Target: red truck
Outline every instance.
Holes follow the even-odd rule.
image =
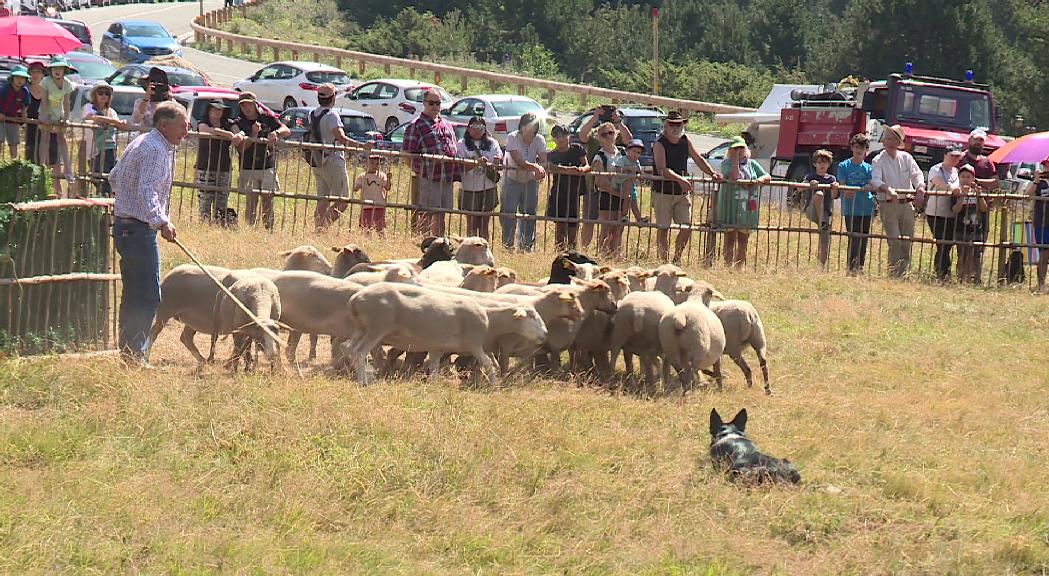
[[[996,134],[1000,114],[988,85],[973,83],[968,71],[969,80],[961,81],[893,73],[887,80],[861,84],[854,88],[832,88],[819,93],[794,91],[790,105],[782,109],[777,149],[772,161],[773,174],[798,182],[810,171],[810,157],[816,149],[830,149],[838,161],[850,157],[849,140],[853,134],[865,132],[871,137],[871,157],[882,149],[880,137],[885,125],[901,124],[907,136],[904,146],[924,170],[941,161],[949,144],[966,145],[969,133],[977,127],[987,131],[986,148],[987,153],[1003,145],[1005,141]]]

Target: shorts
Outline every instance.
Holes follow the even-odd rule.
[[[1033,230],[1034,243],[1044,245],[1049,243],[1049,227],[1034,227]]]
[[[655,224],[664,226],[672,223],[681,224],[691,224],[692,220],[691,211],[691,200],[688,194],[673,195],[655,192],[652,196],[652,204],[655,215]]]
[[[481,191],[476,191],[460,190],[458,205],[459,210],[475,212],[492,212],[498,206],[498,192],[496,187]]]
[[[385,207],[363,207],[359,216],[359,226],[363,229],[370,229],[382,232],[385,228]]]
[[[443,209],[453,209],[453,183],[451,182],[429,180],[425,178],[420,178],[419,205],[424,208]]]
[[[247,193],[251,193],[255,190],[264,190],[276,192],[280,192],[280,184],[274,168],[253,170],[242,169],[239,174],[238,181],[238,188]]]
[[[607,211],[618,212],[622,210],[625,199],[605,192],[599,192],[599,209],[602,211]]]
[[[579,219],[579,195],[568,190],[559,190],[555,187],[552,187],[548,195],[545,215],[552,218],[556,218]],[[595,211],[594,220],[598,217],[596,210],[596,203],[594,203],[595,207]]]
[[[312,168],[316,179],[318,197],[335,197],[348,198],[350,194],[345,159],[338,156],[328,155],[323,157],[320,166]]]
[[[21,129],[21,124],[15,123],[3,123],[3,140],[10,146],[16,146],[20,143]]]

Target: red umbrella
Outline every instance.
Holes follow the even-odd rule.
[[[43,18],[32,16],[17,16],[0,18],[0,56],[16,57],[20,58],[30,55],[49,55],[66,53],[82,44],[80,40],[64,28]]]

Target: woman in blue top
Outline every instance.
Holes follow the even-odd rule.
[[[861,187],[862,191],[846,190],[841,191],[841,206],[848,236],[848,274],[853,275],[861,274],[864,268],[872,220],[875,212],[876,205],[873,193],[874,188],[871,183],[872,175],[872,165],[865,160],[869,145],[869,137],[862,132],[853,136],[850,143],[852,157],[838,164],[837,176],[839,183],[849,187]]]

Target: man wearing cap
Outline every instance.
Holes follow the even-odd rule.
[[[998,190],[1000,185],[997,176],[997,166],[983,153],[987,135],[985,130],[978,128],[970,132],[965,153],[959,162],[957,166],[972,166],[977,182],[982,192]],[[973,269],[975,273],[975,282],[980,284],[982,273],[982,258],[984,249],[976,246],[974,254]],[[977,241],[982,242],[986,241],[989,228],[989,221],[990,211],[978,213],[981,221],[980,232]],[[992,203],[988,198],[987,203]]]
[[[661,136],[652,146],[654,162],[653,175],[663,179],[653,181],[652,205],[656,214],[658,257],[662,262],[669,259],[669,226],[673,223],[686,226],[680,230],[676,239],[673,261],[678,263],[691,235],[690,226],[692,222],[691,203],[692,184],[688,179],[688,161],[690,157],[703,172],[717,180],[722,180],[722,174],[713,169],[684,133],[686,118],[677,111],[671,111],[666,118]]]
[[[331,83],[323,83],[317,91],[319,106],[310,115],[308,124],[313,140],[332,148],[313,152],[317,164],[313,169],[317,184],[318,200],[315,213],[315,226],[318,231],[326,229],[346,210],[347,202],[329,202],[328,197],[349,198],[349,188],[345,152],[335,144],[357,149],[371,149],[372,143],[362,146],[345,135],[340,116],[332,110],[337,88]]]
[[[440,94],[433,90],[427,90],[423,96],[423,110],[406,128],[401,150],[411,154],[421,154],[454,157],[458,154],[457,139],[454,129],[440,114],[442,101]],[[412,168],[419,180],[419,204],[425,209],[453,209],[453,182],[461,178],[461,165],[457,163],[415,158],[412,162]],[[435,236],[443,236],[445,228],[445,213],[437,211],[428,213],[429,233]]]
[[[154,126],[149,132],[139,135],[126,148],[123,155],[108,177],[115,194],[113,228],[114,246],[120,256],[119,264],[122,283],[122,295],[120,303],[118,345],[122,358],[131,365],[144,365],[150,345],[149,333],[160,299],[160,257],[156,237],[158,231],[166,241],[174,241],[177,234],[168,214],[172,183],[175,150],[188,133],[188,117],[184,107],[173,101],[156,106],[153,114]]]
[[[0,122],[3,128],[2,139],[0,139],[0,155],[3,150],[3,143],[6,142],[10,150],[12,158],[17,157],[20,140],[21,123],[3,122],[7,118],[26,118],[31,101],[31,95],[27,85],[30,76],[25,66],[16,64],[12,69],[7,83],[0,87]]]
[[[50,166],[54,175],[64,174],[68,186],[72,184],[73,177],[68,145],[65,133],[65,124],[69,118],[71,107],[71,95],[75,89],[75,84],[65,77],[70,67],[68,62],[64,56],[53,56],[48,64],[52,74],[41,82],[44,94],[40,107],[40,121],[52,124],[41,128],[41,150],[48,151],[52,137],[57,141],[59,156],[64,172],[59,170],[58,164]],[[53,179],[54,194],[61,196],[62,192],[58,177]]]
[[[198,146],[195,169],[198,192],[199,213],[202,221],[226,224],[228,198],[232,181],[232,170],[231,147],[243,141],[243,135],[239,133],[234,134],[234,126],[229,117],[229,110],[222,100],[214,100],[209,103],[204,116],[197,124],[196,129],[201,135],[198,139]]]
[[[275,117],[260,112],[255,94],[251,92],[242,92],[237,100],[241,115],[236,122],[237,131],[246,137],[238,145],[241,155],[240,173],[237,187],[247,195],[246,210],[246,222],[250,225],[255,225],[260,199],[260,190],[268,192],[261,199],[261,209],[264,226],[271,231],[274,225],[273,197],[270,193],[279,191],[280,187],[275,168],[274,146],[279,139],[287,136],[291,131]]]
[[[915,209],[911,202],[920,206],[924,205],[925,183],[923,172],[910,154],[899,149],[906,137],[902,126],[894,125],[883,130],[882,141],[884,148],[872,161],[872,183],[878,189],[877,197],[883,228],[889,244],[889,262],[890,274],[895,277],[903,277],[909,270],[911,259],[911,242],[915,229]],[[913,199],[896,191],[910,189],[916,191]]]

